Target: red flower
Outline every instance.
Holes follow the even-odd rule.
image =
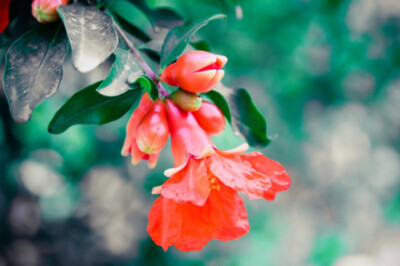
[[[159,101],[155,103],[152,102],[147,93],[145,93],[142,98],[137,108],[133,113],[126,127],[126,136],[121,153],[124,157],[131,153],[132,164],[136,164],[141,160],[149,160],[149,168],[154,168],[158,159],[159,153],[167,141],[169,133],[168,129],[168,125],[166,121],[165,107],[163,102]]]
[[[61,5],[67,5],[69,0],[33,0],[32,5],[32,15],[41,23],[48,23],[53,22],[59,19],[59,16],[57,12],[57,7]]]
[[[183,112],[167,99],[167,111],[171,136],[172,149],[176,167],[165,171],[165,175],[171,177],[162,186],[154,189],[153,193],[161,193],[149,213],[149,223],[147,229],[154,242],[166,249],[172,245],[183,251],[199,250],[213,238],[224,241],[239,238],[248,232],[249,228],[246,211],[242,199],[238,196],[237,191],[245,193],[252,199],[263,197],[268,200],[274,199],[276,193],[287,189],[290,185],[290,179],[283,166],[257,152],[242,154],[248,147],[247,143],[235,149],[227,151],[217,150],[207,135],[200,127],[190,112]]]
[[[227,58],[221,55],[217,55],[203,51],[192,51],[183,55],[174,63],[166,67],[160,77],[160,80],[170,85],[180,87],[187,91],[195,93],[202,93],[207,92],[213,89],[223,77],[225,72],[221,68],[227,63]]]
[[[11,0],[1,0],[0,3],[0,33],[2,33],[8,25],[9,23],[9,5]]]

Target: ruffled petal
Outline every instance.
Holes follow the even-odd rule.
[[[272,186],[264,193],[263,197],[268,200],[272,200],[275,199],[276,193],[286,190],[290,187],[291,180],[288,174],[283,166],[279,163],[273,160],[272,160],[258,152],[252,152],[247,154],[241,155],[242,160],[250,163],[255,170],[263,174],[271,180]]]
[[[182,213],[179,205],[170,200],[164,198],[161,196],[157,198],[149,212],[148,217],[149,222],[147,228],[147,230],[150,236],[155,243],[160,246],[166,251],[168,247],[174,244],[179,238],[183,221]]]
[[[262,197],[267,190],[271,187],[271,183],[269,179],[265,177],[265,175],[255,170],[249,162],[242,160],[240,156],[236,155],[230,156],[223,156],[215,154],[207,159],[209,164],[209,168],[212,173],[222,182],[226,185],[234,189],[242,192],[249,196],[250,199],[256,199]]]
[[[220,183],[220,191],[212,190],[209,199],[212,210],[212,218],[215,224],[215,229],[213,238],[219,240],[226,241],[236,239],[246,234],[249,230],[249,224],[247,218],[247,212],[244,205],[243,200],[236,191]]]
[[[211,215],[211,208],[208,200],[205,205],[201,206],[197,206],[190,203],[181,204],[183,221],[179,239],[176,241],[175,246],[178,249],[182,251],[199,251],[213,238],[213,234],[215,230],[215,226],[212,220]]]
[[[203,160],[197,160],[193,158],[190,158],[187,163],[185,167],[178,172],[171,176],[171,178],[164,182],[162,186],[161,193],[165,198],[171,199],[177,202],[191,202],[196,205],[200,206],[204,205],[209,195],[210,191],[210,187],[208,179],[207,170],[205,164]]]
[[[208,203],[200,207],[190,203],[180,204],[160,196],[155,202],[148,215],[149,223],[147,227],[147,231],[154,242],[158,245],[162,246],[165,251],[171,246],[174,245],[181,251],[188,251],[201,250],[212,238],[215,227],[213,222],[211,219],[211,211],[210,204]]]
[[[286,190],[290,187],[290,183],[291,181],[289,175],[281,164],[276,161],[272,160],[258,152],[251,152],[240,156],[243,160],[249,162],[253,167],[257,171],[263,174],[271,180],[272,186],[264,193],[263,197],[267,200],[274,200],[276,193]]]

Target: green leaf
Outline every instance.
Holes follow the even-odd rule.
[[[157,86],[153,80],[149,77],[148,76],[144,76],[144,78],[148,81],[149,87],[146,88],[146,92],[149,94],[150,98],[154,101],[158,98],[158,90]]]
[[[161,59],[160,74],[166,66],[170,64],[178,58],[185,49],[190,40],[195,33],[201,28],[208,24],[210,21],[218,19],[224,19],[227,17],[223,14],[218,14],[210,16],[189,19],[184,25],[175,27],[169,31],[164,41],[161,51]]]
[[[232,89],[221,86],[216,89],[205,94],[206,97],[213,101],[221,110],[230,123],[235,134],[244,139],[252,146],[259,147],[263,147],[269,144],[271,140],[267,136],[267,123],[264,117],[254,104],[248,91],[242,88],[236,89]]]
[[[151,9],[147,4],[145,0],[128,0],[133,4],[145,14],[151,23],[153,27],[156,32],[160,31],[162,29],[168,29],[183,24],[183,20],[182,20],[181,16],[171,9],[165,8],[161,8]]]
[[[57,112],[49,124],[48,131],[54,134],[59,134],[63,132],[73,125],[80,124],[94,124],[101,125],[115,120],[123,116],[141,96],[143,92],[142,88],[139,83],[135,88],[128,91],[123,94],[114,97],[110,97],[99,94],[96,89],[100,85],[102,81],[100,81],[81,90],[72,96]]]
[[[117,13],[113,12],[114,16],[114,18],[119,25],[126,31],[130,33],[132,35],[136,37],[140,40],[144,42],[148,42],[151,41],[151,38],[143,31],[135,25],[125,19],[119,15]]]
[[[118,42],[118,37],[114,27],[112,18],[94,7],[77,4],[71,4],[69,5],[62,5],[57,8],[57,10],[64,24],[71,44],[73,65],[81,72],[87,72],[92,70],[109,57],[113,53],[117,46]]]
[[[143,75],[143,71],[136,62],[132,54],[127,50],[118,48],[115,52],[116,59],[114,63],[111,68],[110,72],[106,79],[102,82],[98,88],[98,92],[103,95],[108,96],[114,96],[119,95],[125,92],[131,88],[131,84],[135,82],[139,77]]]
[[[63,26],[57,23],[52,25],[42,25],[24,34],[10,46],[6,53],[6,62],[4,76],[4,87],[9,103],[12,117],[16,122],[23,123],[29,120],[34,109],[40,102],[53,95],[57,90],[63,75],[62,66],[66,55],[68,51],[68,42]]]
[[[231,122],[231,114],[229,106],[225,98],[218,92],[214,90],[212,90],[208,92],[200,95],[204,96],[210,100],[216,105],[217,105],[224,115],[230,124]]]
[[[206,41],[202,40],[201,40],[197,42],[192,42],[190,43],[192,47],[196,49],[196,50],[200,50],[204,51],[211,52],[211,50],[210,46]]]

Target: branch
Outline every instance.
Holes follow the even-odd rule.
[[[169,94],[163,87],[159,80],[158,80],[156,75],[155,72],[154,72],[143,58],[138,50],[128,37],[126,35],[122,29],[115,23],[114,24],[116,29],[119,34],[126,45],[130,50],[132,54],[135,58],[137,62],[141,67],[146,75],[150,77],[155,83],[157,87],[159,94],[164,97],[167,97]]]

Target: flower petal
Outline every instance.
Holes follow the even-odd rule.
[[[191,202],[196,205],[200,206],[204,205],[209,195],[210,191],[210,186],[209,184],[207,170],[203,161],[204,160],[197,160],[193,158],[190,158],[185,168],[174,174],[171,178],[164,182],[162,186],[161,194],[166,198],[171,199],[177,202]]]
[[[219,240],[226,241],[236,239],[246,234],[249,230],[249,224],[247,218],[247,212],[244,205],[243,200],[236,191],[220,183],[220,191],[212,190],[209,200],[211,205],[212,210],[212,214],[211,214],[215,224],[215,230],[213,238]]]
[[[256,199],[264,196],[264,192],[268,190],[271,185],[270,180],[263,174],[255,170],[249,162],[242,160],[240,155],[227,156],[223,156],[216,154],[209,157],[208,160],[210,171],[221,181],[226,185],[234,189],[242,192],[249,196],[250,199]]]
[[[149,223],[147,227],[147,231],[154,242],[158,245],[162,246],[165,251],[172,245],[175,245],[180,251],[186,251],[201,250],[212,238],[215,226],[210,217],[211,213],[210,203],[208,203],[200,207],[190,203],[180,204],[160,196],[155,202],[148,215]]]
[[[162,246],[165,251],[179,239],[180,234],[183,221],[182,213],[179,205],[170,200],[165,199],[161,196],[157,198],[149,212],[148,217],[149,222],[147,228],[148,233],[152,239],[157,245]]]
[[[271,180],[272,186],[264,193],[263,197],[268,200],[274,200],[276,193],[286,190],[290,187],[291,180],[288,174],[283,166],[279,163],[273,160],[272,160],[258,152],[252,152],[247,154],[241,155],[242,160],[249,162],[253,167],[257,171],[263,174]]]
[[[127,124],[126,129],[126,135],[125,139],[121,153],[123,156],[127,156],[130,152],[133,141],[136,145],[135,135],[135,131],[138,125],[146,114],[149,112],[153,104],[152,100],[149,97],[147,93],[145,93],[142,97],[138,106],[136,109],[132,114]]]
[[[215,228],[215,226],[211,218],[211,207],[208,200],[204,206],[198,206],[188,203],[182,205],[182,212],[183,222],[179,239],[175,243],[176,248],[182,251],[199,251],[212,239]]]
[[[215,151],[219,154],[223,156],[236,155],[242,154],[243,153],[248,150],[249,146],[247,143],[243,143],[237,147],[229,150],[223,150],[215,149]]]

